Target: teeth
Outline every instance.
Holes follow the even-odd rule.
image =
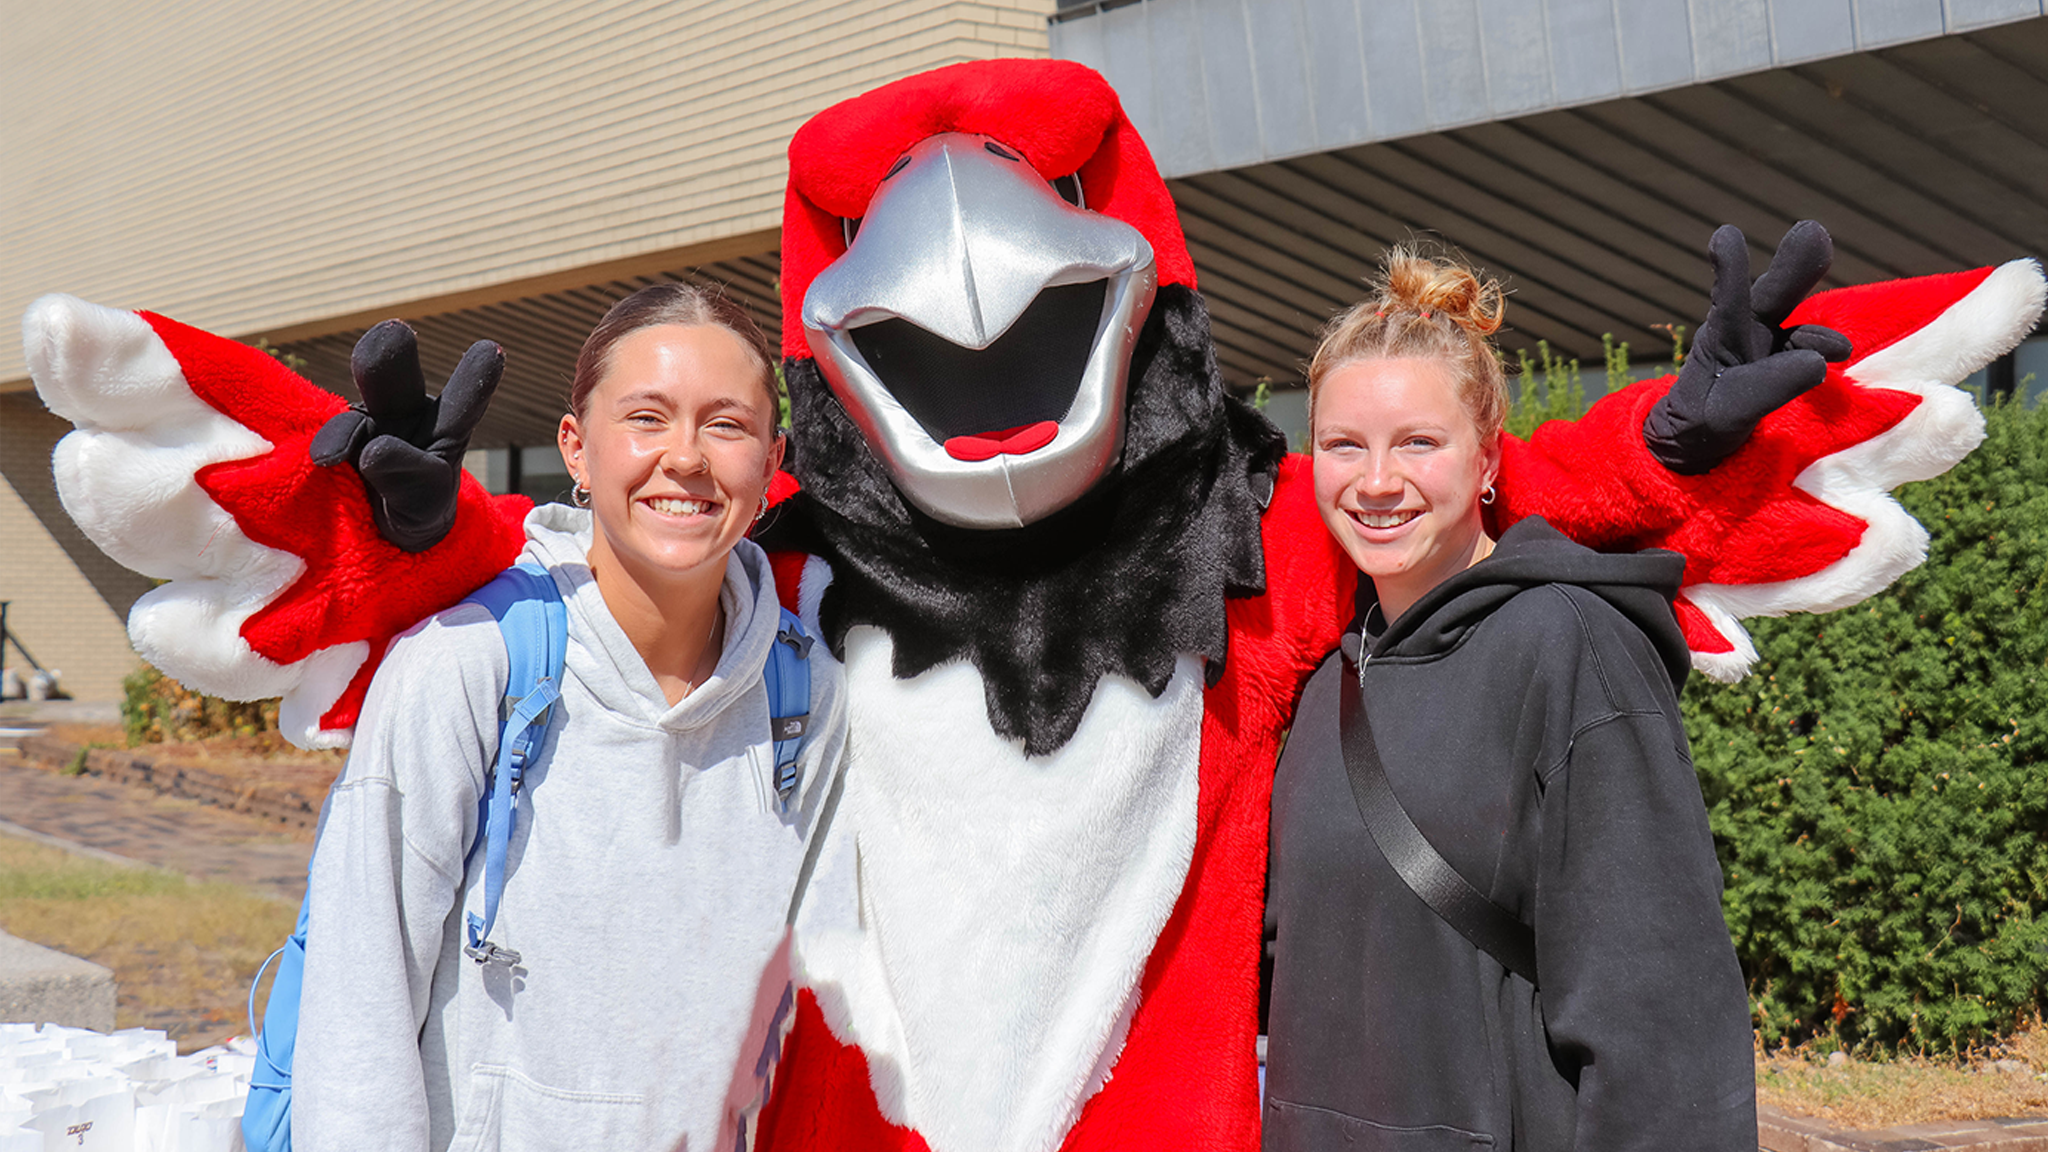
[[[711,502],[697,499],[651,498],[645,502],[653,510],[666,515],[683,516],[709,513],[715,505]]]
[[[1415,518],[1420,513],[1411,511],[1379,512],[1368,512],[1362,511],[1356,514],[1356,518],[1366,527],[1382,529],[1397,527]]]

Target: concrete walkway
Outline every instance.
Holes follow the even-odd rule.
[[[99,856],[173,870],[198,879],[231,882],[296,905],[302,897],[313,840],[310,832],[282,832],[277,823],[88,776],[66,776],[26,763],[10,750],[0,750],[0,823],[0,830]]]
[[[2039,1118],[1997,1119],[1939,1122],[1872,1131],[1848,1132],[1833,1130],[1819,1121],[1760,1110],[1760,1143],[1762,1152],[2048,1152],[2048,1121]]]

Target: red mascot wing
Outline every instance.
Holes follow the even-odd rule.
[[[1671,474],[1649,455],[1638,432],[1648,411],[1670,386],[1670,378],[1638,384],[1599,401],[1580,422],[1544,424],[1527,443],[1507,438],[1495,528],[1538,514],[1581,543],[1608,550],[1668,547],[1689,560],[1678,609],[1698,670],[1725,682],[1744,676],[1757,658],[1741,618],[1837,610],[1875,594],[1925,558],[1927,534],[1888,493],[1900,484],[1942,474],[1983,440],[1983,421],[1970,396],[1954,386],[2030,333],[2043,308],[2044,284],[2038,264],[2021,259],[2003,266],[1833,290],[1808,299],[1786,322],[1832,326],[1853,341],[1852,359],[1831,367],[1824,383],[1764,419],[1747,445],[1705,476]]]
[[[132,570],[169,582],[138,599],[129,617],[130,638],[143,658],[191,689],[232,699],[283,697],[279,726],[291,741],[306,747],[346,746],[371,675],[391,637],[483,584],[518,555],[528,500],[491,496],[465,475],[455,525],[446,539],[425,552],[409,555],[379,537],[361,479],[351,467],[317,468],[307,451],[321,424],[347,406],[261,351],[155,315],[103,308],[65,295],[38,299],[24,317],[24,344],[34,383],[48,407],[77,427],[58,444],[52,465],[66,511],[101,549]]]

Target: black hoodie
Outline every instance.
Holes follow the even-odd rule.
[[[1356,664],[1335,653],[1308,683],[1275,781],[1268,919],[1274,959],[1264,1145],[1266,1149],[1730,1150],[1756,1147],[1752,1045],[1746,992],[1720,909],[1722,882],[1676,702],[1688,655],[1670,605],[1684,566],[1675,553],[1595,554],[1532,518],[1505,531],[1493,555],[1438,586],[1369,643],[1363,692],[1392,789],[1421,831],[1460,874],[1535,929],[1540,991],[1468,943],[1404,884],[1371,841],[1355,802],[1339,750],[1338,691],[1359,691]],[[1370,581],[1361,581],[1361,621],[1373,598]]]

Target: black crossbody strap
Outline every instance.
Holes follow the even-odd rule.
[[[1385,773],[1365,711],[1363,693],[1346,679],[1339,687],[1341,745],[1354,798],[1373,841],[1400,877],[1431,909],[1472,944],[1533,985],[1537,983],[1534,931],[1469,883],[1431,845],[1400,804]]]

